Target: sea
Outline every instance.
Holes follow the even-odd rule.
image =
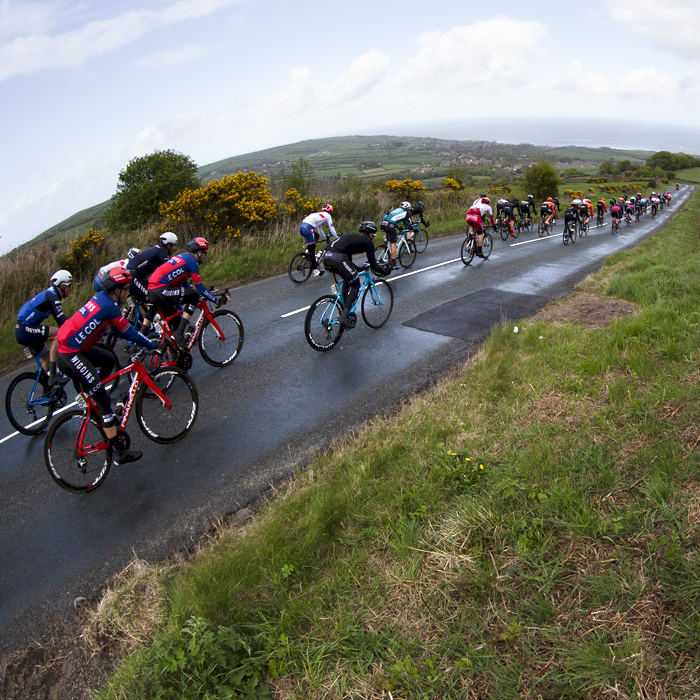
[[[424,123],[391,128],[387,131],[374,131],[374,133],[389,133],[404,136],[413,136],[465,140],[482,140],[513,144],[527,143],[542,146],[574,146],[594,148],[609,147],[613,149],[681,152],[700,156],[700,129],[682,126],[621,121],[571,120],[559,119],[489,119]]]

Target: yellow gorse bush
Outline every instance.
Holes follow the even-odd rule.
[[[444,185],[447,188],[457,191],[463,189],[464,186],[462,185],[454,179],[449,177],[446,177]]]
[[[61,268],[68,269],[75,276],[80,276],[80,273],[93,267],[91,264],[94,255],[101,247],[105,240],[105,236],[94,228],[90,228],[87,233],[71,242],[69,249],[66,253],[59,256],[58,262]]]
[[[252,229],[263,226],[277,216],[277,202],[271,195],[267,178],[255,173],[244,173],[240,172],[208,183],[203,187],[195,190],[185,189],[174,201],[160,204],[160,214],[163,218],[161,230],[172,230],[187,237],[205,234],[214,240],[224,237],[238,238],[242,228]]]
[[[304,216],[316,211],[320,211],[322,204],[320,198],[314,197],[303,197],[294,187],[286,191],[285,196],[288,203],[283,205],[285,213],[294,214],[300,216]]]
[[[421,181],[406,179],[400,182],[396,180],[387,181],[385,184],[386,190],[402,198],[407,200],[411,200],[416,197],[424,195],[426,191]]]

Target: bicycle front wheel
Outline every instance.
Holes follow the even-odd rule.
[[[310,346],[321,353],[330,350],[339,342],[344,330],[339,321],[340,305],[336,301],[336,297],[332,295],[327,295],[319,298],[311,305],[305,318],[304,329],[305,336]]]
[[[7,416],[14,428],[24,435],[35,435],[43,431],[48,423],[53,413],[53,405],[49,399],[50,392],[46,376],[42,373],[35,387],[37,372],[26,372],[18,375],[11,383],[8,388],[5,399],[5,405]]]
[[[87,417],[82,410],[76,409],[67,412],[60,416],[52,423],[46,436],[44,447],[45,461],[50,475],[59,486],[71,492],[82,493],[94,490],[104,481],[112,463],[112,452],[98,417],[91,415]]]
[[[390,317],[393,307],[393,291],[390,285],[383,280],[379,280],[372,285],[367,286],[362,296],[361,305],[361,310],[363,318],[366,324],[372,328],[379,328],[385,324]]]
[[[572,243],[576,241],[577,235],[577,230],[576,226],[573,226],[570,231],[570,235],[571,241]]]
[[[169,407],[163,401],[145,382],[140,386],[135,400],[136,417],[140,428],[149,439],[161,444],[173,443],[183,438],[191,429],[196,419],[198,410],[198,392],[190,377],[182,370],[176,367],[162,367],[150,376],[169,403]]]
[[[538,236],[541,237],[544,235],[545,231],[545,225],[543,220],[540,220],[538,227]]]
[[[421,253],[425,251],[427,247],[429,238],[428,234],[427,229],[423,229],[419,227],[414,234],[413,243],[415,247],[417,253]]]
[[[295,284],[302,284],[309,279],[311,272],[311,263],[309,257],[306,253],[300,252],[293,257],[289,265],[288,271],[288,275],[291,281]]]
[[[397,257],[400,265],[404,268],[410,268],[416,260],[416,249],[412,242],[406,241],[405,244],[400,246]]]
[[[475,241],[472,237],[467,236],[463,242],[461,249],[461,258],[464,265],[467,266],[471,263],[475,254]]]
[[[500,235],[503,241],[505,241],[508,239],[510,231],[508,226],[505,224],[501,224],[500,229]]]
[[[489,233],[484,233],[482,244],[482,252],[484,259],[488,259],[492,251],[493,247],[493,236]]]
[[[239,354],[244,340],[244,332],[243,325],[240,319],[233,311],[226,309],[221,309],[212,313],[213,321],[208,319],[204,321],[198,340],[200,352],[204,360],[211,365],[218,367],[226,366],[234,361]]]

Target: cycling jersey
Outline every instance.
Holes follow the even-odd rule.
[[[156,269],[152,274],[149,280],[148,287],[149,291],[168,287],[172,288],[184,286],[187,282],[190,277],[200,295],[213,302],[217,302],[217,298],[205,287],[199,274],[199,264],[194,256],[190,253],[183,253],[174,256]]]
[[[565,211],[564,219],[565,223],[569,221],[579,221],[579,209],[573,206],[573,202]]]
[[[162,245],[157,244],[143,250],[127,261],[126,268],[134,277],[144,280],[151,274],[161,265],[168,260],[168,253]]]
[[[59,353],[72,353],[92,349],[98,340],[102,331],[112,324],[119,336],[148,348],[155,347],[154,343],[133,328],[124,317],[119,306],[105,291],[96,294],[68,320],[61,327],[57,335]]]
[[[597,209],[599,210],[603,209],[604,212],[607,212],[607,203],[605,199],[600,199],[597,203]]]
[[[484,217],[488,216],[491,220],[492,225],[495,225],[492,208],[487,204],[478,199],[467,212],[466,219],[467,223],[473,227],[476,233],[480,233],[482,230],[482,225]]]
[[[51,286],[38,294],[22,306],[18,314],[17,320],[20,324],[33,326],[37,326],[43,323],[50,314],[61,327],[66,320],[62,309],[61,298],[55,287]]]
[[[336,239],[338,235],[333,227],[332,218],[328,212],[317,212],[309,215],[304,218],[302,223],[310,226],[314,229],[317,229],[323,236],[323,228],[324,224],[328,226],[330,233]]]
[[[127,259],[124,259],[112,262],[106,265],[99,268],[98,273],[97,273],[99,277],[103,277],[109,270],[119,266],[123,268],[126,268],[129,261],[128,257]]]
[[[592,204],[590,200],[586,198],[583,202],[583,204],[588,210],[587,214],[588,216],[592,216],[593,210]]]
[[[611,207],[611,212],[610,212],[613,218],[618,218],[618,219],[622,217],[622,210],[620,206],[616,204],[615,205]]]

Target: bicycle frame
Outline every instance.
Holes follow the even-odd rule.
[[[27,348],[25,348],[25,356],[29,359],[34,359],[38,368],[33,387],[32,388],[29,401],[29,406],[37,406],[51,403],[52,399],[51,395],[35,399],[34,396],[41,375],[44,370],[40,360],[41,357],[49,352],[48,348],[37,355],[32,355],[31,351]]]
[[[361,300],[363,294],[366,288],[374,289],[374,283],[371,277],[370,268],[359,271],[358,276],[363,277],[356,299],[348,313],[355,313],[357,307]],[[337,282],[330,288],[336,296],[334,304],[325,309],[321,317],[321,321],[325,320],[326,313],[329,313],[331,317],[340,302],[343,307],[345,304],[345,300],[342,294],[341,287],[341,283]],[[373,293],[373,299],[375,298]]]
[[[128,399],[125,405],[118,428],[124,432],[132,409],[136,395],[141,383],[145,382],[167,409],[170,410],[171,404],[152,379],[140,359],[112,375],[103,381],[108,382],[116,377],[129,373],[134,373],[128,393]],[[83,456],[107,449],[109,445],[107,441],[102,441],[96,444],[84,445],[83,440],[89,421],[84,420],[76,437],[76,444],[75,448],[78,455]],[[87,419],[91,414],[100,415],[96,404],[93,399],[82,392],[77,396],[77,403],[80,408],[86,411],[85,415]]]
[[[220,339],[226,339],[210,310],[206,299],[201,299],[195,308],[201,311],[192,329],[186,348],[189,352],[191,350],[198,338],[201,329],[205,321],[208,320]],[[184,313],[181,309],[168,317],[162,318],[161,322],[164,335],[173,340],[173,334],[170,325],[170,321]],[[169,363],[165,362],[161,364],[167,365]]]

